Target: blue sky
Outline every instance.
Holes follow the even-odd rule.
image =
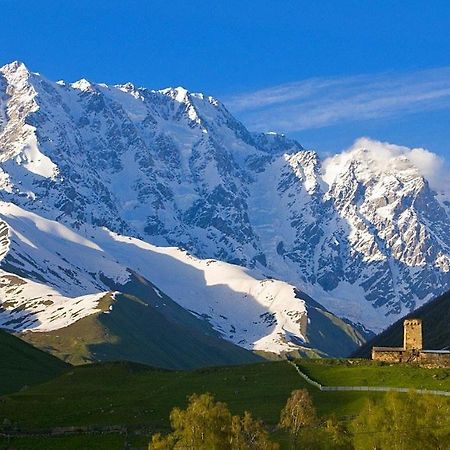
[[[361,135],[409,146],[423,146],[450,160],[450,1],[380,0],[330,1],[276,0],[92,1],[0,0],[0,65],[17,59],[24,61],[31,70],[41,72],[50,78],[71,81],[84,77],[96,82],[119,83],[127,81],[153,88],[182,85],[191,90],[205,92],[222,99],[232,112],[251,128],[281,131],[298,138],[301,143],[324,152],[333,152],[348,146]]]

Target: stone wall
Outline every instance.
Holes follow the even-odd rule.
[[[411,351],[403,350],[402,348],[394,349],[379,347],[374,347],[372,350],[372,359],[374,360],[392,363],[399,363],[403,362],[414,363],[429,367],[437,367],[450,368],[450,352],[416,351]]]
[[[421,365],[433,367],[439,367],[450,368],[450,353],[438,352],[424,352],[420,352],[419,361]]]
[[[380,349],[374,348],[372,350],[372,359],[374,360],[392,363],[402,362],[403,358],[403,353],[404,353],[403,349],[393,350],[389,350],[381,348]]]

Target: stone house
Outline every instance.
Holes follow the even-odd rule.
[[[422,319],[406,319],[404,322],[404,340],[403,347],[372,347],[372,359],[375,360],[394,363],[404,362],[411,363],[416,363],[421,365],[439,367],[450,367],[450,351],[446,350],[423,350],[422,327]]]

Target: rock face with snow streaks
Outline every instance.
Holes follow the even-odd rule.
[[[199,258],[213,259],[241,265],[257,272],[262,279],[273,278],[283,280],[310,295],[334,313],[374,330],[380,330],[400,316],[447,289],[450,284],[449,196],[433,189],[406,151],[392,145],[381,162],[378,142],[359,140],[351,150],[322,161],[318,155],[282,135],[250,133],[217,99],[180,88],[156,91],[131,85],[109,86],[83,80],[70,84],[62,82],[54,83],[30,71],[22,63],[12,63],[0,69],[0,194],[3,201],[62,224],[89,239],[90,230],[103,227],[119,235],[137,238],[157,246],[180,246]]]

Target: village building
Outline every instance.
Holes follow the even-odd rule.
[[[450,350],[427,350],[423,349],[422,327],[422,319],[408,319],[404,321],[404,338],[403,347],[372,347],[372,359],[392,363],[398,363],[402,362],[411,363],[416,363],[421,365],[439,367],[450,367]]]

